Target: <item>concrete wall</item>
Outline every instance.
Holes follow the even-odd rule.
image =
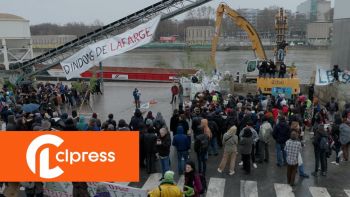
[[[331,61],[333,65],[337,64],[343,69],[345,69],[350,70],[350,35],[350,17],[346,19],[340,19],[334,20],[333,29],[333,35],[332,45],[333,49]]]
[[[334,17],[333,32],[332,49],[332,53],[331,64],[333,65],[337,64],[343,69],[350,70],[350,23],[350,11],[349,13],[350,1],[348,0],[335,0]],[[315,87],[316,93],[315,95],[319,96],[320,100],[324,102],[329,101],[331,97],[335,97],[338,101],[341,109],[344,106],[345,102],[350,102],[350,88],[349,84],[334,83],[328,86]]]

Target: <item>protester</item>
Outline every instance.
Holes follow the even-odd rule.
[[[335,113],[337,113],[339,109],[338,104],[335,100],[334,96],[333,98],[332,96],[331,99],[328,103],[327,101],[326,108],[329,113],[328,119],[332,122],[334,121],[334,117]]]
[[[197,135],[195,139],[194,149],[196,153],[197,157],[198,165],[198,171],[205,176],[206,172],[206,162],[208,158],[208,151],[209,143],[211,136],[211,132],[207,125],[207,120],[205,119],[204,118],[201,122],[200,134]]]
[[[333,141],[333,145],[331,145],[332,149],[334,150],[336,154],[335,153],[336,160],[331,162],[332,164],[339,165],[340,161],[340,154],[339,154],[341,150],[340,133],[340,125],[342,124],[342,120],[340,114],[335,114],[334,123],[332,124],[331,135]]]
[[[176,149],[177,153],[178,165],[178,172],[181,176],[183,173],[185,164],[188,159],[188,151],[190,148],[190,142],[187,137],[184,133],[184,130],[182,126],[178,126],[177,129],[177,134],[174,136],[172,144]]]
[[[269,160],[269,145],[270,143],[273,130],[271,125],[268,121],[268,119],[264,116],[262,119],[262,123],[259,129],[259,161],[257,162],[261,163],[263,161],[268,162]]]
[[[189,196],[200,197],[201,192],[203,188],[202,187],[200,176],[196,171],[194,162],[190,161],[186,162],[185,173],[184,192],[185,196]],[[193,191],[192,193],[190,192]]]
[[[246,174],[250,174],[251,170],[250,163],[250,157],[252,150],[253,140],[252,136],[253,136],[252,130],[248,128],[246,128],[242,130],[242,135],[239,142],[239,152],[240,152],[243,164],[243,168]]]
[[[155,162],[157,150],[156,145],[157,141],[157,137],[151,130],[147,130],[143,138],[143,148],[145,153],[146,165],[147,173],[149,174],[154,173],[156,172],[155,167]]]
[[[170,104],[173,104],[173,102],[176,103],[176,96],[178,95],[179,91],[179,89],[175,83],[174,83],[172,87],[171,86],[172,98]]]
[[[160,185],[155,188],[148,193],[148,196],[151,197],[183,197],[183,194],[180,188],[177,186],[176,185],[174,181],[174,172],[172,171],[168,171],[164,174],[164,178],[161,182]]]
[[[141,94],[137,88],[135,88],[133,92],[134,101],[136,109],[140,108],[140,98]]]
[[[138,109],[136,109],[134,113],[134,115],[131,119],[129,126],[130,130],[133,131],[139,131],[140,129],[140,125],[142,125],[144,121],[144,119],[143,119],[141,111]]]
[[[128,131],[131,129],[129,127],[124,119],[120,119],[118,122],[117,129],[115,130],[120,131]]]
[[[157,151],[159,155],[161,165],[162,169],[162,178],[164,177],[164,173],[169,170],[170,170],[170,159],[169,154],[170,156],[171,137],[169,133],[166,128],[161,128],[160,131],[160,135],[157,140]]]
[[[311,174],[314,176],[318,176],[319,166],[320,162],[321,164],[321,174],[322,176],[326,176],[327,170],[327,150],[329,147],[328,140],[328,136],[325,127],[326,126],[322,124],[318,124],[318,127],[314,134],[313,145],[314,145],[315,165],[315,169],[313,173]]]
[[[349,156],[350,138],[350,119],[348,115],[350,113],[348,113],[346,117],[345,116],[342,124],[341,124],[339,128],[340,132],[339,139],[341,144],[343,159],[344,157],[344,161],[348,161],[349,160]]]
[[[282,78],[284,78],[286,73],[287,69],[286,65],[283,63],[280,65],[279,76],[277,77]]]
[[[220,164],[218,169],[216,170],[220,173],[222,173],[225,168],[227,161],[229,161],[229,175],[234,175],[235,173],[235,166],[236,156],[237,152],[238,138],[236,134],[237,130],[237,128],[236,126],[232,126],[224,135],[223,137],[224,151],[223,157]]]
[[[177,132],[177,128],[179,120],[179,114],[178,109],[174,109],[173,114],[170,120],[170,130],[173,134],[175,136]]]
[[[282,166],[286,164],[286,159],[285,144],[288,139],[289,139],[290,133],[290,129],[288,125],[284,116],[280,116],[282,117],[279,117],[279,122],[275,127],[272,135],[276,142],[276,147],[275,145],[277,161],[277,166],[281,167]]]
[[[110,123],[111,124],[115,127],[113,128],[116,128],[116,121],[114,120],[114,116],[111,112],[108,116],[108,120],[107,118],[106,123],[107,127]]]
[[[291,137],[286,143],[285,150],[287,154],[287,183],[292,186],[294,186],[295,176],[297,171],[298,163],[298,156],[301,152],[302,148],[301,144],[298,140],[298,134],[296,131],[292,131],[291,133]]]

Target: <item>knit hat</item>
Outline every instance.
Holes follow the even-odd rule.
[[[164,180],[163,178],[162,183],[169,183],[173,184],[174,182],[174,172],[172,171],[166,171],[164,175]]]

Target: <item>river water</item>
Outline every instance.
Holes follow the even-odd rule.
[[[103,63],[104,66],[110,66],[145,67],[176,68],[204,68],[209,67],[210,51],[160,51],[137,51],[137,50],[106,59]],[[330,64],[331,54],[331,50],[307,50],[303,49],[299,50],[294,49],[287,52],[286,61],[287,65],[291,65],[293,61],[298,68],[298,74],[303,83],[308,83],[313,71],[318,66],[325,68],[329,68]],[[231,73],[242,72],[245,70],[245,64],[246,60],[250,60],[255,58],[254,53],[249,50],[234,50],[230,51],[218,51],[216,57],[219,71],[230,71]],[[266,51],[268,57],[273,57],[273,51]]]
[[[141,67],[176,68],[206,68],[210,67],[209,63],[210,55],[210,51],[173,51],[163,50],[135,50],[116,56],[106,59],[103,63],[104,66],[126,67]],[[324,68],[329,68],[330,64],[331,50],[320,50],[294,49],[287,51],[286,61],[287,65],[291,65],[293,61],[298,68],[298,73],[299,77],[303,83],[309,83],[310,77],[317,66]],[[233,50],[231,51],[218,51],[216,57],[219,71],[229,71],[234,74],[238,72],[242,73],[245,69],[245,62],[255,58],[253,51],[249,50]],[[268,57],[273,57],[273,51],[270,50],[266,51]]]

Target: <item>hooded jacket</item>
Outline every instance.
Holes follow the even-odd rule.
[[[15,117],[14,115],[10,115],[6,118],[8,118],[8,122],[6,126],[6,131],[16,131],[17,129],[15,118]]]
[[[184,134],[184,130],[182,126],[178,126],[177,129],[177,134],[174,136],[172,145],[176,147],[177,151],[187,151],[190,147],[190,142],[187,136],[187,135]]]
[[[79,119],[79,122],[77,124],[77,126],[76,126],[79,131],[86,131],[88,129],[88,125],[85,121],[85,116],[81,115]]]
[[[340,131],[339,138],[341,144],[344,145],[350,142],[350,123],[349,121],[345,121],[347,122],[342,123],[339,128]]]
[[[236,152],[237,150],[238,138],[236,134],[237,129],[236,127],[232,127],[228,130],[229,131],[225,133],[223,137],[224,151],[225,152],[229,153]]]
[[[273,137],[279,145],[280,144],[285,144],[286,142],[290,137],[290,129],[285,119],[283,118],[281,119],[280,119],[278,124],[275,127],[273,131]]]
[[[140,127],[140,125],[142,125],[144,121],[144,119],[143,119],[141,111],[138,109],[136,109],[134,115],[131,119],[129,126],[131,131],[139,131]]]

